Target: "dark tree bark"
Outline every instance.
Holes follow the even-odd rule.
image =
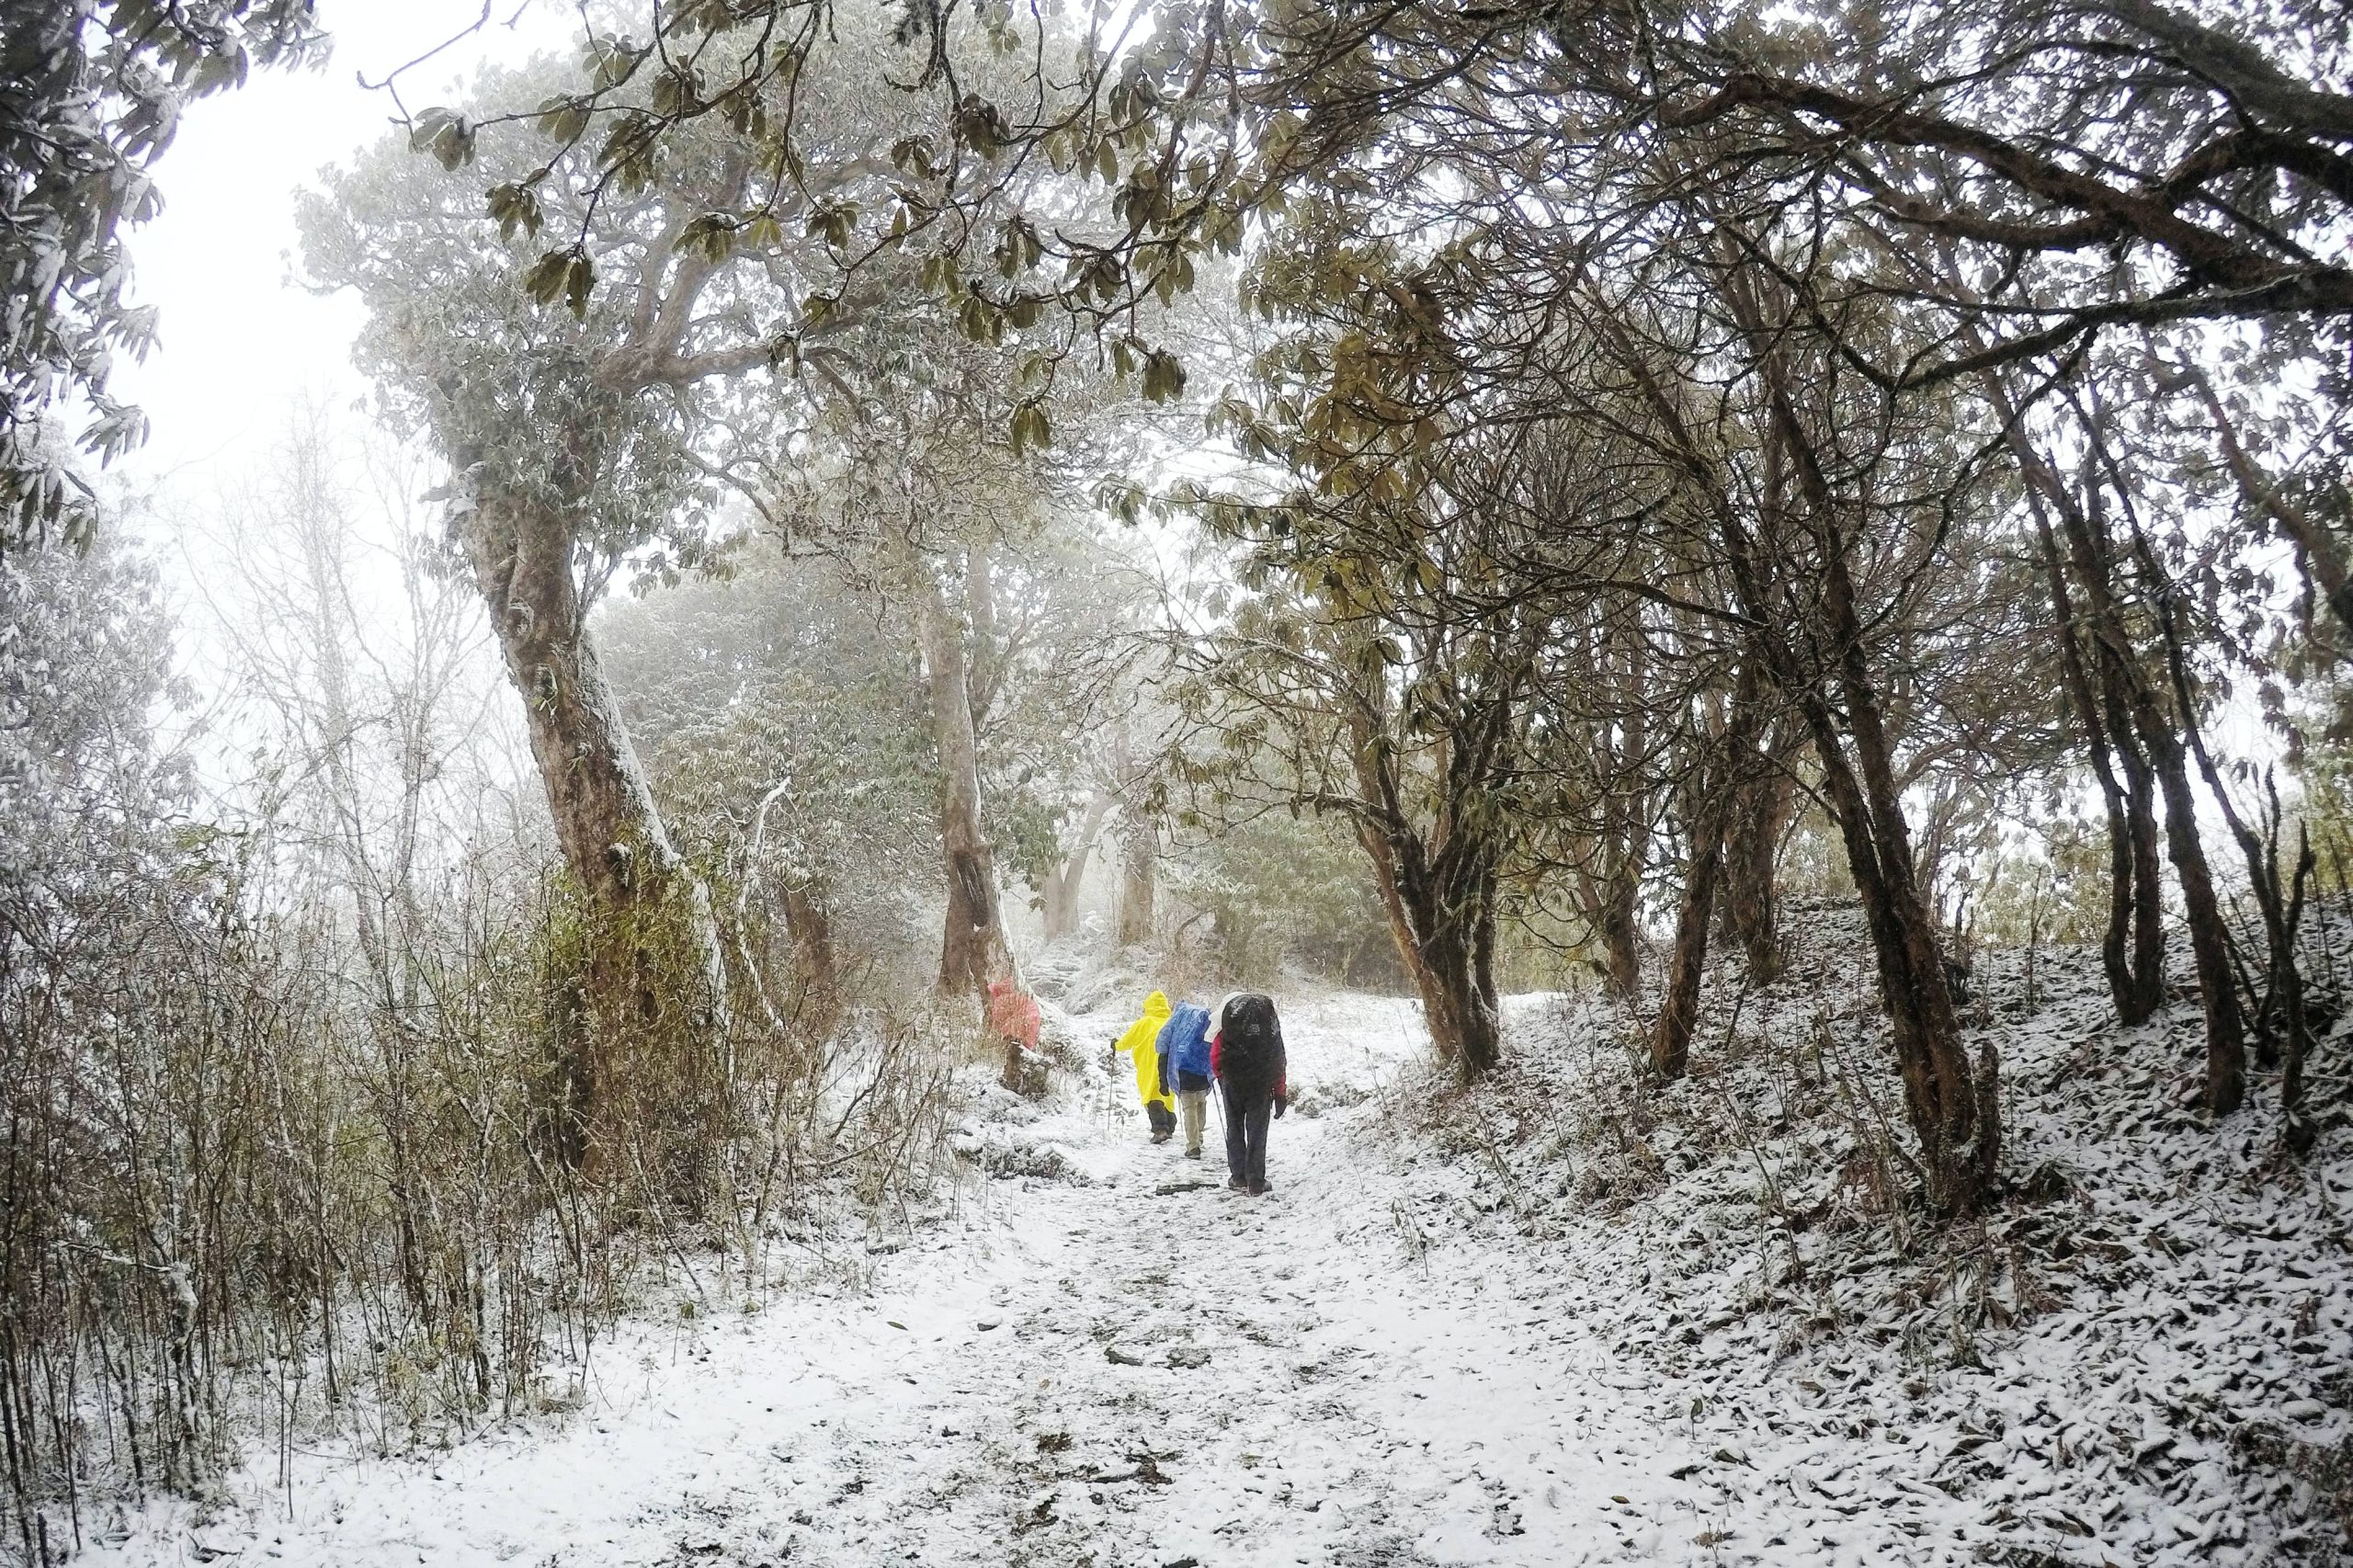
[[[1780,843],[1794,812],[1797,782],[1788,765],[1792,745],[1779,734],[1767,749],[1768,765],[1736,786],[1724,843],[1721,893],[1723,933],[1740,947],[1749,984],[1766,986],[1779,978],[1782,962],[1778,903],[1777,860]]]
[[[2167,672],[2190,752],[2244,858],[2252,894],[2264,921],[2268,957],[2266,988],[2256,1017],[2259,1064],[2268,1069],[2279,1063],[2274,1028],[2284,1033],[2294,1069],[2282,1089],[2283,1108],[2293,1114],[2301,1092],[2306,1030],[2302,978],[2295,949],[2307,881],[2314,867],[2308,838],[2301,843],[2291,886],[2283,883],[2279,855],[2282,819],[2274,774],[2267,770],[2263,780],[2268,807],[2261,834],[2247,823],[2233,799],[2195,719],[2197,709],[2181,630],[2169,594],[2159,595],[2158,619]],[[2144,569],[2154,578],[2160,567],[2143,536],[2138,543]],[[2244,1062],[2239,1062],[2236,1081],[2224,1086],[2234,1094],[2234,1103],[2214,1112],[2224,1115],[2244,1094]],[[2210,1056],[2208,1089],[2210,1108],[2216,1107],[2214,1065]]]
[[[1610,777],[1604,781],[1603,817],[1597,868],[1586,880],[1588,912],[1603,945],[1607,994],[1624,1004],[1637,1003],[1641,994],[1643,943],[1640,921],[1641,885],[1651,847],[1652,822],[1641,779],[1648,765],[1649,719],[1637,695],[1604,746]],[[1646,647],[1632,603],[1616,604],[1599,651],[1609,679],[1630,694],[1640,694],[1646,674]]]
[[[1847,722],[1843,738],[1828,695],[1809,681],[1798,693],[1873,940],[1884,1007],[1891,1022],[1911,1123],[1921,1141],[1932,1201],[1949,1211],[1965,1213],[1980,1209],[1994,1184],[1998,1136],[1998,1104],[1982,1089],[1993,1079],[1990,1070],[1973,1074],[1962,1042],[1932,915],[1921,894],[1877,690],[1869,676],[1843,546],[1827,552],[1820,606],[1826,645],[1842,649],[1834,680]]]
[[[1408,911],[1400,893],[1395,861],[1386,835],[1369,823],[1358,823],[1358,835],[1374,867],[1376,886],[1395,950],[1416,989],[1440,1061],[1461,1066],[1461,1031],[1451,1027],[1441,1028],[1437,1020],[1454,1017],[1454,1006],[1420,946],[1414,917]]]
[[[2163,1004],[2164,937],[2153,771],[2127,719],[2117,676],[2104,653],[2097,662],[2102,671],[2097,690],[2079,638],[2075,608],[2038,487],[2029,486],[2029,498],[2037,527],[2055,620],[2055,639],[2070,709],[2078,719],[2101,790],[2109,842],[2110,875],[2109,911],[2101,947],[2103,967],[2120,1021],[2129,1027],[2147,1020]]]
[[[1620,828],[1609,834],[1602,873],[1594,880],[1592,895],[1596,919],[1604,949],[1604,973],[1608,994],[1622,1002],[1632,1003],[1640,998],[1643,948],[1639,912],[1642,865],[1647,852],[1647,834],[1638,850],[1632,830]]]
[[[2120,1023],[2130,1026],[2143,1022],[2163,1006],[2165,938],[2155,812],[2156,776],[2130,714],[2129,689],[2133,672],[2115,652],[2130,636],[2114,619],[2106,553],[2092,538],[2078,498],[2029,438],[2014,400],[1997,378],[1987,378],[1988,392],[2004,417],[2007,444],[2020,465],[2053,610],[2055,639],[2068,704],[2081,726],[2103,798],[2110,850],[2110,910],[2102,942],[2102,963]],[[2065,568],[2071,560],[2079,572],[2099,574],[2087,608],[2076,606]],[[2070,545],[2064,552],[2054,538],[2050,517],[2054,510],[2064,519]]]
[[[2155,756],[2165,800],[2167,843],[2182,895],[2200,983],[2207,1041],[2205,1103],[2210,1113],[2220,1117],[2234,1111],[2244,1100],[2245,1064],[2244,1022],[2238,1004],[2226,925],[2196,826],[2196,805],[2184,747],[2162,714],[2150,703],[2136,714],[2145,743]]]
[[[2087,625],[2097,642],[2098,666],[2109,689],[2109,736],[2137,739],[2138,746],[2120,745],[2117,756],[2129,770],[2143,757],[2165,802],[2165,840],[2179,887],[2199,983],[2206,1038],[2205,1104],[2211,1115],[2227,1115],[2243,1101],[2245,1068],[2245,1034],[2227,928],[2198,828],[2188,753],[2180,727],[2195,723],[2194,715],[2170,713],[2133,642],[2126,616],[2115,592],[2105,524],[2100,513],[2059,483],[2047,463],[2038,462],[2029,473],[2062,524],[2076,584],[2085,593]],[[2135,897],[2154,903],[2150,883],[2139,882]],[[2140,926],[2142,939],[2153,943],[2154,916]],[[2150,869],[2144,864],[2136,869],[2136,879]]]
[[[2122,737],[2114,751],[2124,776],[2124,846],[2130,858],[2130,947],[2125,975],[2128,989],[2118,998],[2120,1021],[2130,1024],[2146,1020],[2164,1006],[2166,961],[2165,921],[2160,859],[2162,843],[2155,805],[2157,795],[2155,773],[2127,717],[2119,678],[2111,668],[2103,674],[2103,699],[2109,709],[2106,730],[2110,738]]]
[[[1684,812],[1689,846],[1674,945],[1651,1043],[1652,1068],[1665,1079],[1681,1078],[1687,1070],[1718,883],[1723,864],[1728,824],[1741,790],[1763,770],[1755,750],[1760,687],[1752,659],[1743,667],[1725,733],[1709,743],[1700,765],[1693,771]]]
[[[1689,1046],[1696,1024],[1699,994],[1707,954],[1708,934],[1723,851],[1722,812],[1703,804],[1694,812],[1688,829],[1690,838],[1673,949],[1651,1043],[1651,1066],[1659,1076],[1671,1080],[1682,1077],[1688,1067]]]
[[[1782,348],[1733,251],[1723,297],[1753,349],[1764,395],[1759,422],[1761,511],[1756,528],[1727,499],[1730,492],[1673,394],[1656,379],[1650,358],[1605,318],[1597,324],[1657,417],[1668,452],[1689,474],[1701,503],[1710,508],[1752,647],[1783,699],[1795,705],[1821,766],[1823,785],[1866,915],[1912,1126],[1921,1143],[1931,1201],[1949,1213],[1971,1213],[1982,1207],[1995,1184],[1998,1142],[1998,1087],[1990,1053],[1973,1073],[1961,1040],[1933,916],[1921,892],[1878,687],[1871,677],[1838,500],[1795,406]]]
[[[2222,771],[2194,728],[2189,744],[2200,771],[2240,849],[2248,872],[2250,891],[2264,923],[2267,950],[2266,983],[2256,1017],[2259,1066],[2280,1066],[2279,1042],[2284,1040],[2286,1063],[2281,1086],[2281,1106],[2295,1129],[2308,1045],[2303,984],[2296,952],[2297,936],[2315,859],[2302,826],[2292,876],[2283,878],[2279,859],[2282,823],[2274,774],[2267,770],[2263,782],[2266,798],[2261,832],[2248,824],[2226,790]],[[2190,707],[2188,669],[2179,642],[2167,626],[2167,658],[2183,708]]]
[[[1493,975],[1495,881],[1493,864],[1447,851],[1432,856],[1413,835],[1387,834],[1366,823],[1358,830],[1371,860],[1401,960],[1412,976],[1424,1006],[1425,1020],[1441,1059],[1455,1065],[1464,1078],[1474,1078],[1501,1062],[1500,1009]]]
[[[463,520],[461,537],[477,587],[484,599],[510,681],[524,700],[527,731],[565,862],[591,899],[623,908],[667,893],[683,872],[586,632],[585,606],[574,574],[574,528],[552,507],[531,501],[486,495]]]
[[[1358,795],[1355,820],[1358,837],[1373,865],[1399,956],[1415,983],[1436,1050],[1466,1081],[1488,1072],[1501,1062],[1500,1010],[1494,980],[1495,915],[1502,844],[1480,814],[1454,793],[1477,788],[1507,746],[1518,680],[1505,680],[1461,720],[1449,748],[1449,791],[1434,823],[1416,828],[1406,808],[1395,752],[1380,734],[1370,713],[1359,710],[1349,720]],[[1506,658],[1526,661],[1525,650]]]

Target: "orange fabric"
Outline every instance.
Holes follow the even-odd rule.
[[[1035,1051],[1038,1046],[1041,1021],[1040,1010],[1034,997],[1015,989],[1008,982],[999,981],[990,985],[988,1016],[991,1028],[1001,1038],[1018,1040],[1025,1049]]]

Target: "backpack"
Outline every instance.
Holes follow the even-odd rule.
[[[1285,1062],[1280,1028],[1271,999],[1260,994],[1244,994],[1230,1000],[1222,1012],[1219,1055],[1225,1079],[1235,1090],[1246,1094],[1270,1092],[1284,1080]]]
[[[1196,1003],[1179,1003],[1159,1036],[1158,1046],[1166,1067],[1170,1072],[1189,1072],[1207,1078],[1211,1074],[1210,1052],[1206,1036],[1211,1023],[1209,1009]]]

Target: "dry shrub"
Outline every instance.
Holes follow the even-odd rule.
[[[0,1429],[10,1554],[48,1564],[80,1544],[92,1497],[161,1488],[200,1493],[256,1435],[278,1446],[332,1431],[381,1452],[451,1439],[484,1423],[577,1403],[583,1358],[613,1314],[659,1290],[734,1301],[772,1289],[779,1242],[801,1254],[849,1220],[902,1210],[937,1176],[953,1057],[928,1021],[855,1009],[828,1037],[802,1024],[804,999],[768,981],[769,933],[731,932],[728,997],[713,1000],[680,921],[660,913],[619,934],[631,961],[626,986],[598,983],[595,926],[555,875],[480,865],[368,934],[255,855],[244,863],[121,878],[98,946],[72,952],[0,942]],[[586,1086],[566,1063],[593,1062]]]

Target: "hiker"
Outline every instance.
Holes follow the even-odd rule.
[[[1004,1087],[1020,1094],[1036,1074],[1024,1069],[1038,1049],[1041,1019],[1036,1000],[1008,980],[999,979],[988,984],[986,1012],[988,1026],[1005,1051],[1002,1079]]]
[[[1165,1142],[1174,1132],[1176,1123],[1173,1098],[1168,1090],[1157,1045],[1158,1036],[1170,1017],[1170,1006],[1164,993],[1155,989],[1146,999],[1142,1015],[1117,1040],[1114,1051],[1131,1056],[1139,1094],[1147,1115],[1153,1143]]]
[[[1211,1021],[1209,1008],[1190,1002],[1177,1004],[1155,1042],[1165,1071],[1172,1073],[1185,1141],[1185,1158],[1200,1159],[1209,1093],[1212,1084],[1211,1052],[1208,1036]]]
[[[1288,1108],[1287,1064],[1279,1023],[1271,999],[1260,994],[1240,993],[1229,996],[1220,1008],[1211,1046],[1213,1075],[1222,1087],[1230,1188],[1260,1197],[1267,1192],[1266,1156],[1270,1116],[1279,1118]]]

